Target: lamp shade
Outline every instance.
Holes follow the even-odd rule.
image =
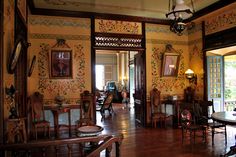
[[[189,79],[193,78],[194,74],[194,71],[190,69],[187,69],[185,72],[186,77]]]
[[[176,0],[176,5],[174,6],[173,4],[172,9],[168,14],[166,14],[167,19],[168,18],[174,20],[180,18],[184,20],[189,18],[191,17],[193,13],[193,9],[186,5],[185,5],[183,0]]]

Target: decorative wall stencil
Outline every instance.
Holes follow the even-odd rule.
[[[165,44],[178,45],[187,45],[190,44],[186,41],[182,41],[172,40],[168,40],[154,39],[146,39],[146,43],[157,44],[162,44],[167,45]]]
[[[203,51],[198,48],[197,44],[194,44],[189,54],[189,56],[190,62],[195,56],[196,58],[196,56],[201,58],[202,60],[203,58]]]
[[[39,25],[53,27],[53,26],[62,27],[78,27],[86,29],[90,29],[91,25],[90,24],[90,20],[81,20],[70,18],[71,19],[66,19],[66,20],[63,18],[54,18],[38,16],[29,16],[29,21],[28,21],[30,25]]]
[[[108,20],[100,19],[96,19],[95,22],[95,32],[111,33],[115,33],[132,34],[139,34],[139,36],[142,32],[141,31],[141,23],[133,22],[120,21]]]
[[[38,90],[42,93],[54,94],[56,93],[62,95],[69,95],[73,93],[81,93],[85,88],[85,55],[83,51],[83,47],[84,46],[80,45],[75,46],[73,55],[74,61],[73,59],[74,65],[79,65],[73,67],[74,69],[75,78],[73,79],[50,79],[48,73],[49,69],[48,68],[48,56],[50,51],[50,47],[49,44],[44,43],[40,45],[41,49],[39,53],[38,61],[39,77],[39,85]]]
[[[198,32],[202,32],[202,24],[200,23],[195,23],[192,27],[187,29],[188,35],[194,34],[194,33]]]
[[[206,35],[221,31],[229,28],[235,27],[236,23],[236,8],[233,9],[235,10],[226,11],[219,14],[217,14],[217,16],[211,18],[206,20],[205,23],[205,27]]]
[[[86,35],[73,35],[57,34],[44,34],[30,33],[29,36],[32,39],[53,39],[53,40],[57,39],[61,39],[74,40],[88,40],[86,41],[90,40],[90,36]]]
[[[184,73],[184,64],[183,51],[181,50],[177,50],[180,56],[180,60],[178,77],[174,78],[165,78],[161,77],[161,70],[162,58],[164,50],[160,50],[159,48],[153,48],[152,51],[151,63],[152,73],[152,88],[157,88],[162,91],[169,92],[171,92],[177,89],[183,89],[185,88]]]
[[[149,33],[161,33],[168,34],[172,34],[174,33],[170,31],[170,27],[168,26],[159,25],[161,26],[159,27],[158,27],[155,25],[151,26],[153,25],[148,25],[148,27],[146,27],[146,32]],[[189,32],[185,31],[184,30],[183,35],[188,35],[188,33]]]

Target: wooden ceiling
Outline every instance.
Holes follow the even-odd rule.
[[[32,14],[46,14],[50,15],[79,16],[90,17],[95,15],[98,16],[105,15],[107,16],[112,15],[111,17],[115,16],[124,17],[130,17],[138,19],[139,18],[157,20],[164,21],[162,20],[167,20],[165,15],[168,11],[169,4],[169,0],[33,0],[29,1],[30,7]],[[201,15],[206,12],[212,11],[219,8],[234,2],[234,0],[193,0],[194,8],[197,14]],[[191,0],[185,0],[185,5],[191,6]]]

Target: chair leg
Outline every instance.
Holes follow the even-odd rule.
[[[214,145],[214,136],[215,130],[216,129],[212,128],[212,145]]]
[[[37,141],[37,126],[35,126],[35,138]]]
[[[50,124],[48,127],[48,138],[50,138]]]
[[[225,127],[225,142],[227,145],[227,135],[226,124]]]

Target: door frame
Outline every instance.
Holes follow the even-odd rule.
[[[208,98],[208,94],[207,77],[208,72],[207,69],[207,57],[206,55],[207,51],[216,49],[223,48],[236,45],[236,35],[235,30],[236,32],[236,27],[231,28],[218,32],[212,34],[206,35],[205,27],[205,23],[203,20],[202,24],[202,28],[203,46],[203,60],[204,78],[204,86],[207,88],[204,88],[204,100],[207,100]]]
[[[3,81],[0,81],[0,143],[3,143],[4,137],[3,139],[4,135],[4,116],[3,112],[4,108],[4,98],[3,100],[4,94],[3,85]],[[3,63],[3,27],[0,27],[0,37],[1,35],[0,40],[0,66],[1,64],[0,73],[0,79],[3,80],[3,69],[4,71],[3,66],[4,68]],[[3,5],[4,7],[4,1],[0,1],[0,26],[3,26],[4,20],[3,16],[4,12]],[[2,152],[0,152],[0,156],[3,156]]]
[[[140,35],[119,34],[109,33],[96,33],[95,30],[95,18],[94,15],[91,19],[91,89],[92,93],[95,93],[96,89],[96,85],[95,80],[96,76],[95,72],[96,68],[95,69],[96,61],[96,50],[115,50],[134,51],[143,51],[145,54],[145,59],[146,57],[146,47],[145,28],[145,22],[142,22],[142,34]],[[95,38],[97,35],[101,37],[104,35],[104,37],[111,37],[111,36],[120,38],[121,37],[134,38],[141,39],[141,47],[136,47],[138,48],[132,47],[122,47],[104,46],[96,46],[96,42]],[[146,94],[145,92],[144,101],[144,127],[146,124],[146,113],[147,107],[146,98]],[[95,118],[94,121],[96,124],[96,110],[95,111],[94,109],[93,114]],[[145,77],[146,75],[146,59],[145,61]],[[146,86],[146,76],[145,78],[145,88]],[[146,87],[145,90],[146,92]],[[110,20],[112,20],[111,18]]]

